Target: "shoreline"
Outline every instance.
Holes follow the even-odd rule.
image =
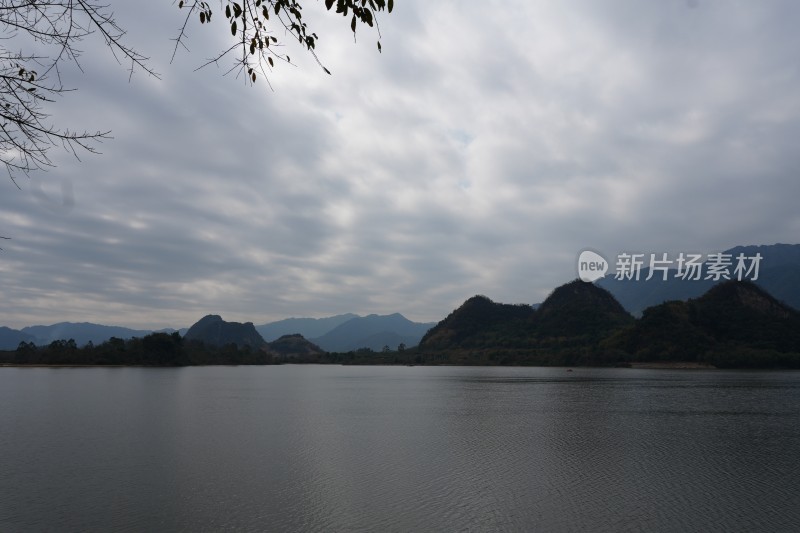
[[[428,366],[435,367],[442,366],[475,367],[514,368],[561,368],[568,369],[603,368],[665,370],[720,370],[719,368],[705,363],[689,362],[633,362],[622,366],[569,366],[557,365],[553,366],[539,365],[455,365],[449,364],[437,365],[415,364],[411,365],[405,364],[353,364],[331,363],[292,363],[239,365],[233,364],[185,365],[176,366],[170,365],[99,364],[30,364],[0,363],[0,368],[180,368],[226,366],[277,366],[292,365],[303,366],[310,364],[349,366]],[[782,369],[763,369],[767,370],[784,370]]]
[[[691,362],[668,362],[631,362],[629,368],[635,369],[647,369],[696,370],[718,370],[716,366],[705,363]]]

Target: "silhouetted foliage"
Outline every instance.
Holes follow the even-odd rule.
[[[141,338],[134,338],[126,340],[112,338],[98,345],[88,344],[80,349],[73,340],[59,340],[42,347],[37,347],[31,343],[22,342],[14,352],[0,352],[0,363],[11,364],[46,365],[110,365],[155,366],[216,365],[272,364],[272,355],[266,351],[245,346],[240,349],[234,343],[220,347],[210,346],[200,342],[186,341],[176,332],[171,334],[163,333],[154,333]]]

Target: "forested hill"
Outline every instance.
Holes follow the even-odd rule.
[[[419,351],[434,360],[466,364],[593,364],[603,362],[594,359],[594,351],[598,343],[611,332],[630,323],[634,320],[607,291],[595,285],[576,280],[554,290],[538,308],[525,304],[512,305],[493,302],[484,296],[472,297],[428,332],[420,344]]]
[[[636,320],[624,310],[609,292],[595,285],[577,280],[557,288],[536,311],[528,306],[501,304],[480,296],[471,298],[431,330],[420,345],[418,362],[433,362],[442,364],[600,365],[626,365],[638,362],[687,362],[708,364],[720,367],[767,367],[800,368],[800,313],[776,299],[754,283],[731,281],[714,286],[702,297],[687,302],[675,301],[648,308],[641,319]]]

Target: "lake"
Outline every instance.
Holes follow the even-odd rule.
[[[626,369],[465,367],[282,366],[253,367],[121,368],[0,368],[0,531],[597,531],[784,531],[800,529],[800,372],[685,371]]]

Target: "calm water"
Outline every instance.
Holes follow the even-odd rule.
[[[404,367],[272,366],[163,369],[123,368],[0,368],[0,531],[223,531],[557,531],[586,530],[739,531],[800,529],[800,373],[768,373],[605,369]]]

